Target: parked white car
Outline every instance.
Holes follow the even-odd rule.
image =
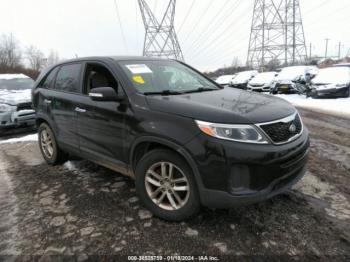
[[[32,108],[31,95],[31,89],[34,83],[32,79],[22,74],[0,74],[0,132],[5,129],[15,127],[26,125],[35,125],[35,112]]]
[[[258,71],[254,70],[252,71],[245,71],[238,73],[236,77],[232,80],[230,86],[232,86],[232,87],[246,90],[247,88],[248,82],[254,78],[255,76],[259,74]]]
[[[232,81],[236,76],[236,74],[232,75],[225,75],[221,76],[218,78],[216,80],[217,83],[223,86],[229,86]]]
[[[262,72],[264,73],[260,73],[251,80],[248,83],[247,89],[251,91],[262,92],[270,92],[271,90],[274,86],[276,77],[278,74],[277,72]]]
[[[307,75],[308,75],[312,78],[318,74],[319,69],[315,66],[293,66],[291,67],[287,67],[282,69],[282,70],[277,77],[275,86],[272,91],[274,94],[281,93],[296,93],[298,85],[305,85],[306,83]]]

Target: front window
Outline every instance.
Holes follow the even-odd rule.
[[[119,63],[137,91],[144,94],[155,94],[159,93],[178,94],[193,92],[216,90],[220,89],[219,87],[208,80],[205,77],[186,66],[175,61],[125,61]]]
[[[281,73],[278,76],[278,80],[291,80],[291,81],[296,79],[305,75],[306,71],[306,68],[304,67],[289,67],[282,69]]]
[[[255,77],[253,82],[262,83],[267,83],[271,82],[275,79],[276,75],[276,73],[272,72],[269,72],[265,73],[261,73],[259,74]]]
[[[22,90],[31,89],[34,83],[34,82],[32,79],[28,78],[19,78],[5,79],[1,79],[0,77],[0,90]]]

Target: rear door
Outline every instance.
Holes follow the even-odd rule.
[[[55,82],[51,91],[51,97],[48,102],[50,104],[51,118],[55,124],[55,128],[57,139],[62,147],[77,151],[79,151],[77,123],[77,115],[78,105],[82,95],[82,83],[81,79],[82,63],[72,63],[63,65],[60,67],[57,73]]]

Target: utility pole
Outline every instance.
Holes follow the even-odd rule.
[[[338,58],[340,61],[341,57],[341,42],[339,42],[338,53]]]
[[[148,4],[146,0],[138,0],[142,16],[145,29],[145,36],[143,54],[144,56],[153,57],[160,57],[178,59],[176,60],[184,61],[184,57],[175,31],[174,24],[176,0],[170,0],[163,17],[159,22],[152,11]]]
[[[326,43],[325,55],[325,59],[329,58],[328,57],[328,44],[330,40],[331,39],[327,38],[325,39]]]
[[[309,54],[309,59],[311,62],[312,56],[312,44],[310,41]]]
[[[273,60],[279,61],[282,64],[287,64],[307,61],[307,48],[305,42],[305,37],[302,20],[300,6],[300,0],[255,0],[253,14],[247,61],[247,65],[259,69],[263,69],[265,64]]]

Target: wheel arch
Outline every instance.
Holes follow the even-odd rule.
[[[180,155],[188,164],[192,171],[196,182],[201,201],[202,199],[203,185],[201,177],[198,169],[191,155],[187,151],[186,149],[176,143],[163,138],[153,137],[148,136],[146,137],[141,137],[136,140],[131,148],[130,153],[129,160],[130,166],[134,172],[137,164],[140,159],[141,159],[143,155],[152,150],[158,148],[170,149]]]

